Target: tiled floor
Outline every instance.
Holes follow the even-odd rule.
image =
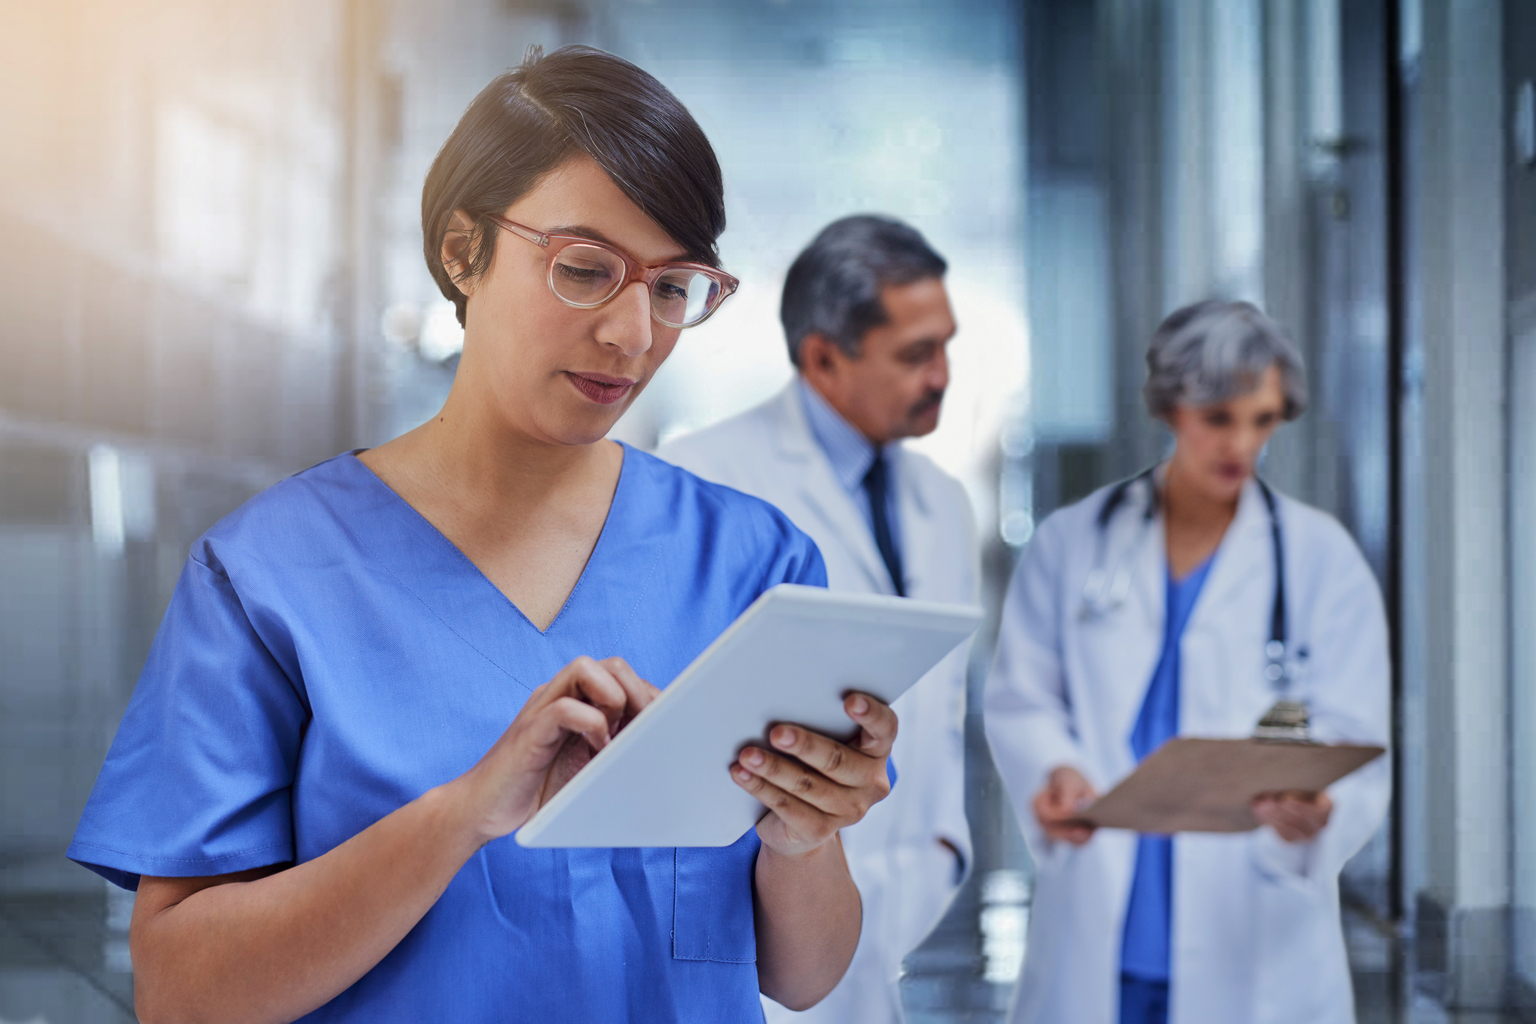
[[[910,1024],[1004,1024],[1012,983],[994,979],[1012,973],[1023,948],[1012,939],[1024,926],[1025,908],[1009,898],[1012,885],[988,886],[983,882],[962,892],[952,913],[924,946],[909,958],[903,988]],[[1346,934],[1354,977],[1359,1024],[1519,1024],[1530,1019],[1502,1013],[1449,1013],[1418,991],[1408,971],[1403,943],[1389,927],[1378,925],[1358,913],[1346,913]],[[1014,960],[1001,964],[996,962],[997,947]]]
[[[1409,972],[1403,942],[1390,927],[1372,921],[1357,913],[1345,912],[1345,930],[1354,977],[1359,1024],[1520,1024],[1530,1018],[1496,1012],[1447,1012],[1421,992]]]
[[[131,1024],[135,1019],[132,1009],[132,980],[127,970],[125,902],[99,892],[57,897],[8,897],[0,900],[0,1024]]]
[[[88,893],[66,897],[0,898],[0,1024],[130,1024],[132,1020],[132,983],[126,959],[126,922],[130,902],[121,897]],[[1008,975],[1012,963],[998,960],[1022,952],[1014,940],[1024,924],[1010,884],[986,886],[969,885],[958,906],[926,945],[909,959],[909,973],[903,984],[911,1024],[1003,1024],[1011,988],[1008,982],[986,980]],[[1347,932],[1356,982],[1360,1024],[1516,1024],[1518,1018],[1499,1014],[1448,1014],[1421,995],[1416,995],[1404,970],[1400,943],[1390,932],[1352,914],[1347,919]],[[967,922],[990,921],[991,936]]]

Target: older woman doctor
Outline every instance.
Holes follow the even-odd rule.
[[[1336,889],[1339,871],[1381,823],[1389,797],[1389,773],[1382,759],[1319,794],[1268,794],[1252,804],[1256,830],[1234,834],[1141,835],[1085,826],[1077,812],[1172,736],[1245,737],[1279,697],[1306,703],[1315,740],[1387,743],[1389,646],[1378,586],[1357,547],[1334,518],[1273,491],[1254,472],[1272,432],[1305,408],[1306,384],[1300,354],[1285,333],[1251,304],[1209,301],[1178,310],[1158,328],[1148,352],[1148,411],[1171,428],[1176,446],[1166,463],[1049,516],[1032,538],[1011,584],[985,700],[987,738],[1025,829],[1037,868],[1028,953],[1011,1015],[1015,1023],[1349,1022],[1355,1017]]]

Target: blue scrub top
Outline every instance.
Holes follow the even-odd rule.
[[[1132,884],[1125,921],[1120,972],[1143,980],[1167,982],[1170,978],[1171,956],[1172,836],[1143,834],[1139,836]],[[1129,741],[1138,763],[1179,732],[1180,642],[1215,556],[1178,582],[1169,573],[1166,584],[1166,617],[1162,651]]]
[[[318,857],[408,802],[467,771],[507,728],[531,692],[577,656],[620,656],[657,685],[667,684],[763,591],[780,582],[825,585],[825,568],[814,544],[773,507],[626,447],[619,481],[601,537],[565,606],[545,632],[538,631],[459,550],[351,454],[336,457],[268,489],[214,527],[193,548],[68,854],[115,883],[135,889],[140,875],[205,876]],[[508,835],[473,856],[417,926],[366,976],[304,1021],[760,1021],[751,885],[759,839],[752,831],[723,849],[523,849]]]

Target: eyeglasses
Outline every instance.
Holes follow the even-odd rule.
[[[604,305],[635,280],[644,282],[649,290],[652,316],[662,324],[676,328],[694,327],[708,318],[739,285],[737,278],[707,265],[688,262],[674,262],[645,267],[610,245],[578,236],[543,233],[491,213],[491,219],[517,236],[549,250],[546,278],[551,291],[565,304],[580,309],[593,309]]]

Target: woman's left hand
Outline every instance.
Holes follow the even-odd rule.
[[[773,750],[751,745],[744,748],[730,771],[737,784],[760,800],[770,811],[756,826],[762,843],[784,856],[796,857],[812,852],[828,842],[842,828],[862,820],[868,809],[891,792],[886,765],[897,731],[897,717],[887,704],[865,694],[852,693],[843,700],[846,714],[861,728],[857,737],[845,744],[796,725],[774,725],[768,737]]]
[[[1311,840],[1328,824],[1334,804],[1326,792],[1311,793],[1283,792],[1260,794],[1252,803],[1253,814],[1260,823],[1270,825],[1284,841],[1293,843]]]

